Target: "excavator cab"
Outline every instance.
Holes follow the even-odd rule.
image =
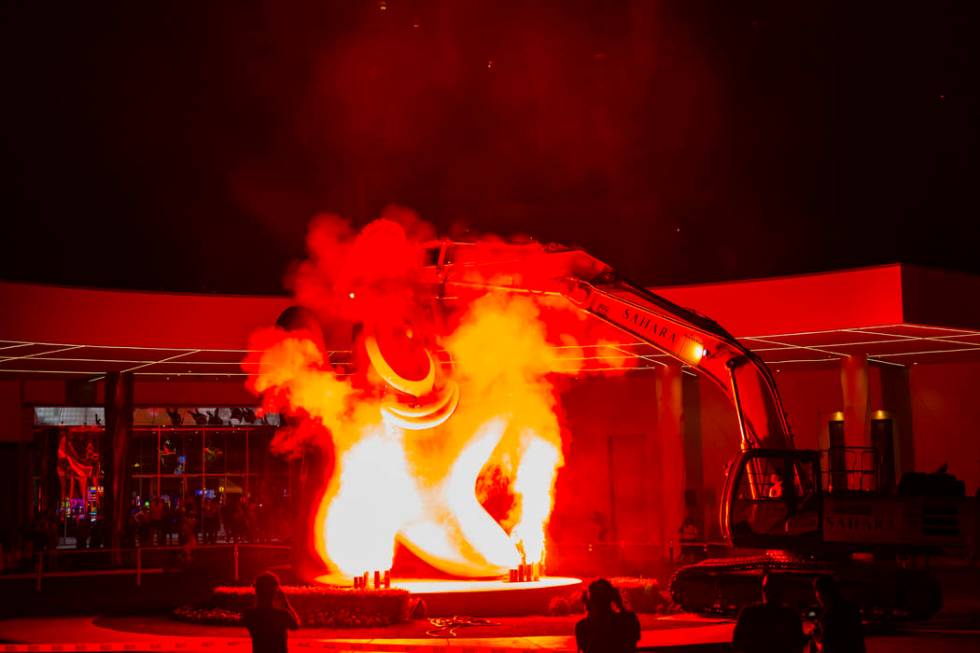
[[[799,549],[809,541],[817,544],[821,541],[822,499],[820,460],[818,452],[782,449],[750,449],[741,452],[730,464],[723,495],[721,522],[726,536],[733,545],[740,548],[785,549]]]

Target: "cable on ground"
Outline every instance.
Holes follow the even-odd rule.
[[[436,628],[426,631],[426,635],[432,637],[456,637],[458,628],[465,627],[488,626],[496,626],[500,623],[483,618],[464,616],[453,616],[446,618],[432,618],[428,621]]]

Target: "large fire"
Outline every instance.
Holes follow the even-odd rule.
[[[577,371],[577,345],[566,332],[543,319],[544,312],[563,312],[554,299],[494,291],[491,278],[483,289],[450,301],[434,302],[432,287],[424,282],[426,232],[411,215],[390,213],[358,233],[334,217],[313,223],[308,241],[311,257],[297,268],[292,281],[298,303],[312,310],[324,324],[347,321],[356,335],[352,362],[334,365],[317,329],[268,329],[254,334],[247,366],[252,390],[262,395],[265,409],[294,414],[301,426],[280,436],[275,445],[286,449],[312,437],[332,451],[333,469],[315,515],[315,548],[335,579],[351,579],[371,570],[390,570],[397,542],[434,567],[455,577],[496,577],[521,564],[542,563],[557,473],[562,464],[562,432],[552,375]]]

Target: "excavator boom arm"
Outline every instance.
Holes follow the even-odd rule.
[[[741,433],[742,448],[784,448],[792,446],[792,439],[776,384],[767,365],[714,321],[675,304],[652,292],[620,279],[598,285],[575,279],[569,283],[574,290],[563,294],[583,310],[636,337],[709,379],[723,391],[735,407]]]
[[[776,384],[766,364],[713,320],[621,278],[608,266],[583,251],[556,246],[529,246],[501,244],[491,247],[440,241],[432,258],[437,283],[444,293],[450,289],[473,288],[536,294],[560,295],[582,310],[648,344],[715,383],[735,406],[740,428],[742,448],[791,448],[792,438]]]

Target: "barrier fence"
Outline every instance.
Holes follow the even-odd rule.
[[[33,578],[36,592],[41,592],[45,579],[79,577],[133,575],[137,587],[141,586],[145,575],[176,571],[186,567],[192,556],[212,556],[217,552],[226,552],[228,567],[231,578],[236,582],[240,581],[241,557],[242,550],[290,552],[291,547],[279,545],[235,543],[219,545],[177,546],[89,549],[57,549],[34,553],[33,572],[9,573],[0,575],[0,581]]]

